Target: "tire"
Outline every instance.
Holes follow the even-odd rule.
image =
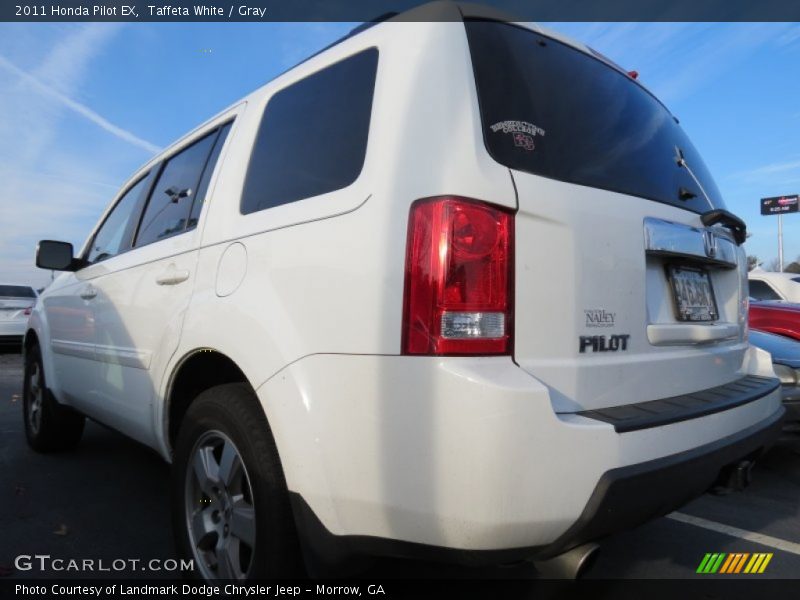
[[[171,492],[173,528],[177,550],[183,559],[194,559],[194,571],[187,575],[204,579],[254,579],[298,576],[303,574],[298,540],[285,481],[275,443],[265,416],[251,388],[245,384],[226,384],[211,388],[200,394],[190,406],[181,425],[175,446]]]
[[[58,404],[49,391],[46,384],[40,349],[38,345],[34,345],[26,352],[24,364],[23,404],[23,414],[26,438],[31,448],[38,452],[46,453],[72,449],[80,442],[85,424],[85,417],[70,408]]]

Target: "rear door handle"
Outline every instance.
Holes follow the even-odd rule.
[[[90,285],[85,288],[80,293],[80,297],[85,300],[89,300],[94,299],[97,295],[97,291],[94,287]]]
[[[156,278],[156,283],[159,285],[175,285],[187,280],[190,274],[188,270],[178,270],[174,268],[170,268]]]

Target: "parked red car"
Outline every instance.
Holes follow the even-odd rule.
[[[800,304],[790,303],[782,301],[756,301],[750,300],[749,323],[751,328],[800,340]]]

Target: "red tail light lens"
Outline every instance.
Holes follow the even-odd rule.
[[[412,206],[408,231],[403,331],[403,353],[415,355],[474,355],[511,354],[513,280],[513,244],[514,216],[512,211],[477,201],[456,197],[438,197],[416,201]]]
[[[29,307],[24,309],[23,314],[25,316],[30,316],[32,312],[32,307]]]

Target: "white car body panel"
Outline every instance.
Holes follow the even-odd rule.
[[[748,280],[762,281],[771,287],[780,298],[786,301],[794,303],[800,303],[800,282],[797,281],[800,277],[797,273],[766,272],[768,271],[755,270],[748,274]]]

